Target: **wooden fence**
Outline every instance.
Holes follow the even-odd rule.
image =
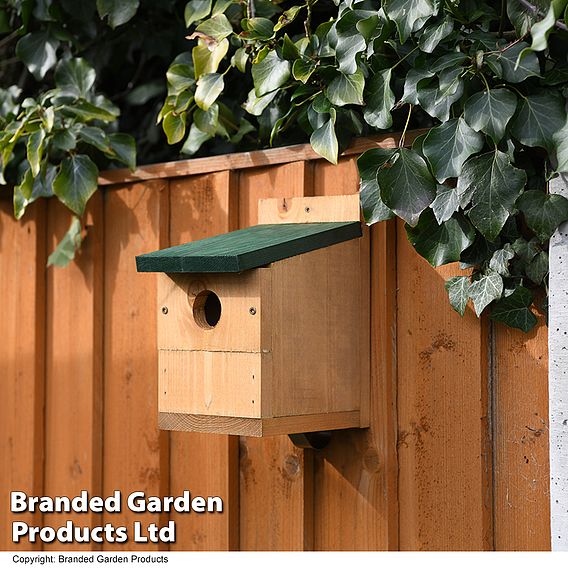
[[[350,194],[358,190],[355,154],[374,145],[393,146],[395,137],[359,141],[336,167],[321,160],[306,146],[192,160],[142,168],[136,172],[112,171],[101,177],[102,190],[91,199],[87,219],[88,235],[78,260],[65,269],[45,269],[46,257],[69,226],[69,214],[54,200],[34,204],[23,223],[12,220],[10,200],[0,201],[0,550],[12,549],[9,491],[22,490],[35,495],[75,495],[84,489],[99,495],[140,490],[150,495],[177,495],[187,488],[195,495],[222,495],[226,512],[214,515],[174,514],[178,538],[171,550],[520,550],[549,549],[547,351],[546,327],[542,325],[528,335],[476,318],[470,309],[463,319],[449,308],[442,280],[457,268],[433,269],[409,247],[402,224],[383,223],[371,229],[372,355],[371,429],[335,432],[331,445],[323,451],[299,450],[284,436],[256,440],[218,435],[160,432],[157,428],[156,278],[136,272],[134,258],[137,254],[255,224],[259,197]],[[55,526],[70,518],[78,524],[157,522],[156,515],[125,513],[107,515],[84,514],[68,517],[17,515],[18,520]],[[137,548],[132,545],[104,545],[104,549]],[[45,551],[64,547],[44,544]]]

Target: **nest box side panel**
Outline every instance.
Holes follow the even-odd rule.
[[[362,296],[365,287],[361,285],[361,243],[358,239],[289,259],[272,265],[272,344],[273,364],[271,400],[273,416],[361,411],[362,385],[368,384],[368,370],[369,344],[362,336],[362,314],[368,314],[368,306]]]

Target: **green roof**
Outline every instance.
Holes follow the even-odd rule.
[[[263,266],[270,263],[360,237],[362,234],[360,222],[326,222],[328,223],[280,224],[258,225],[245,229],[156,251],[136,257],[137,272],[165,272],[170,273],[205,272],[238,272]]]

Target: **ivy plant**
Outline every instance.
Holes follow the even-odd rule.
[[[158,118],[170,142],[184,141],[181,152],[192,155],[213,136],[232,141],[251,131],[273,144],[288,130],[303,130],[315,151],[334,164],[351,137],[372,132],[402,131],[399,148],[371,148],[358,158],[362,207],[368,224],[399,217],[415,250],[434,266],[458,262],[465,273],[446,281],[451,306],[463,316],[469,301],[478,316],[489,310],[492,319],[528,331],[536,324],[535,308],[542,308],[540,289],[546,290],[549,238],[560,223],[568,219],[568,199],[548,192],[549,179],[568,170],[568,131],[566,109],[568,78],[568,32],[564,21],[567,0],[539,1],[535,4],[520,0],[489,3],[467,0],[335,0],[333,14],[329,9],[331,2],[244,2],[192,0],[184,8],[192,49],[178,57],[168,72],[168,96]],[[235,113],[226,102],[239,93],[225,90],[226,77],[239,75],[250,88]],[[410,144],[405,140],[409,128],[428,128]]]
[[[535,311],[546,309],[549,237],[568,216],[568,200],[548,192],[549,180],[568,169],[568,127],[566,109],[568,90],[568,0],[358,0],[168,0],[163,2],[84,0],[0,0],[0,106],[0,153],[7,182],[14,187],[14,213],[20,217],[35,198],[54,195],[78,216],[51,262],[65,265],[81,242],[80,218],[95,187],[98,168],[118,163],[134,166],[134,136],[141,162],[243,150],[308,141],[321,156],[335,164],[354,136],[401,132],[397,149],[372,148],[358,158],[362,208],[369,225],[396,217],[404,221],[408,238],[418,253],[434,266],[458,262],[464,272],[446,282],[451,307],[463,315],[469,303],[478,315],[488,312],[493,319],[527,331],[536,324]],[[157,136],[156,121],[163,130],[171,149]],[[408,133],[423,128],[420,137]]]

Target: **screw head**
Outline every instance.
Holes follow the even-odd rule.
[[[254,314],[255,316],[257,311],[255,307],[251,307],[249,310],[249,313],[254,316]]]
[[[310,207],[305,207],[305,212],[308,213],[310,212]]]
[[[165,315],[168,313],[168,309],[167,306],[163,306],[161,310],[164,315]]]

